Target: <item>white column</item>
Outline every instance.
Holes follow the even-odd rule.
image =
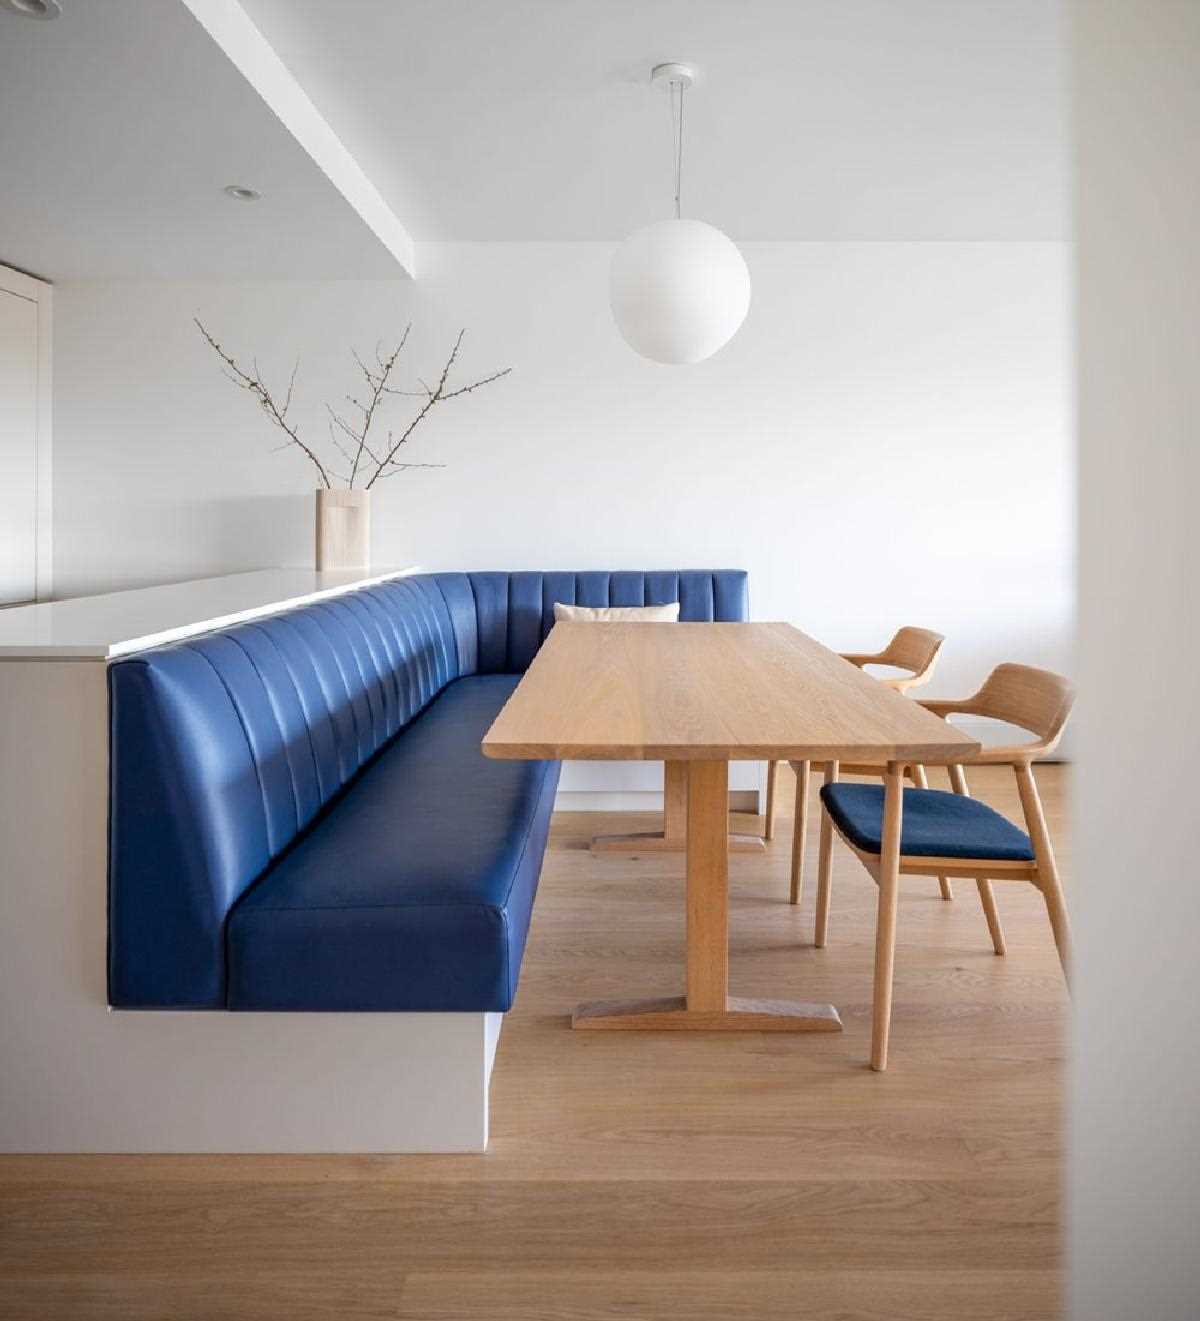
[[[1195,0],[1074,0],[1072,7],[1077,181],[1081,565],[1078,668],[1081,686],[1074,878],[1075,1016],[1069,1123],[1070,1307],[1075,1321],[1191,1321],[1200,1306],[1200,1102],[1200,857],[1197,756],[1200,745],[1200,137],[1200,4]]]

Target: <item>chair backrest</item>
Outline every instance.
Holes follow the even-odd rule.
[[[1017,663],[1005,663],[996,667],[973,698],[959,709],[1014,725],[1034,733],[1039,738],[1038,755],[1044,755],[1057,745],[1070,714],[1075,698],[1075,688],[1070,680],[1054,672]]]
[[[880,655],[878,663],[892,665],[912,671],[912,678],[900,681],[907,687],[915,687],[928,681],[932,674],[944,639],[942,635],[927,629],[908,626],[900,628]]]

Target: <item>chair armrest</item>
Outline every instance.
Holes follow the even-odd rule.
[[[1052,751],[1054,744],[1038,740],[1025,744],[984,747],[977,754],[963,759],[962,764],[985,765],[1011,765],[1016,766],[1034,761]]]
[[[883,664],[888,662],[881,659],[883,653],[866,654],[862,653],[839,653],[842,659],[860,668],[870,664]]]
[[[976,709],[971,699],[948,700],[944,699],[914,699],[923,708],[944,719],[949,715],[958,713],[969,714],[974,713]]]
[[[1035,739],[1028,743],[982,747],[979,752],[957,759],[955,764],[970,765],[1016,765],[1033,761],[1049,753],[1057,744],[1058,738],[1048,741]],[[951,714],[978,714],[978,708],[972,699],[953,700],[925,699],[914,699],[923,708],[944,719]]]

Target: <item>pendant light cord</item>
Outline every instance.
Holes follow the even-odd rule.
[[[669,86],[672,123],[675,173],[674,206],[676,219],[681,219],[681,185],[683,150],[683,108],[685,84],[672,81]],[[678,90],[678,113],[675,108],[675,98]]]

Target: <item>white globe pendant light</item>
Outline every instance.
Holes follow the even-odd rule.
[[[749,309],[751,286],[747,265],[733,242],[718,229],[701,221],[680,218],[680,199],[684,92],[694,79],[693,71],[682,64],[656,65],[651,80],[669,85],[675,130],[675,217],[648,225],[631,235],[615,252],[610,271],[610,302],[615,322],[623,338],[639,355],[660,363],[683,364],[705,360],[726,344],[739,329]]]
[[[610,300],[616,324],[626,342],[640,355],[663,364],[697,363],[711,356],[732,338],[746,317],[750,299],[750,280],[745,261],[732,241],[716,228],[698,220],[675,218],[654,223],[636,232],[615,251],[610,274]]]

